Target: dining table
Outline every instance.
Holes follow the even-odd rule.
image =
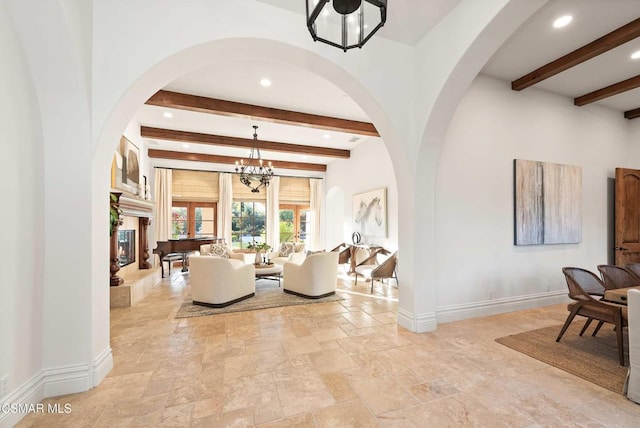
[[[621,288],[615,289],[605,290],[603,300],[606,301],[615,303],[620,304],[627,305],[627,292],[633,289],[640,290],[640,286],[632,286],[634,287]]]

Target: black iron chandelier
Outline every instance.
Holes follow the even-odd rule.
[[[258,145],[257,134],[258,126],[253,125],[254,133],[254,145],[251,149],[248,161],[245,165],[244,159],[235,162],[235,171],[239,174],[241,183],[250,188],[252,193],[259,193],[260,188],[268,186],[274,174],[271,161],[268,166],[264,166],[263,163]]]
[[[356,47],[360,48],[370,39],[372,35],[384,25],[386,21],[387,0],[306,0],[306,9],[307,27],[315,41],[320,41],[339,48],[345,51]]]

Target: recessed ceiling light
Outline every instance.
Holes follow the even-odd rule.
[[[163,115],[163,117],[168,118],[173,118],[173,113],[169,112],[164,112]]]
[[[268,79],[264,78],[260,80],[260,84],[264,87],[267,87],[271,86],[272,82]]]
[[[189,146],[189,144],[183,144],[182,147],[184,148],[188,148]]]
[[[331,135],[329,134],[325,134],[324,133],[323,138],[327,139],[331,138]]]
[[[631,59],[640,59],[640,50],[634,52],[630,55]]]
[[[573,17],[570,15],[566,15],[556,19],[553,23],[553,27],[555,28],[559,28],[563,27],[567,25],[572,21]]]

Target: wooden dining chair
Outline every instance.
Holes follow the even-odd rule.
[[[626,288],[640,285],[640,280],[632,273],[628,270],[622,267],[614,265],[598,265],[597,268],[601,275],[605,289],[609,290],[621,288]]]
[[[624,366],[624,349],[623,328],[627,323],[627,318],[626,307],[597,300],[593,296],[589,291],[601,289],[604,291],[604,285],[597,275],[585,269],[574,267],[565,267],[561,269],[565,277],[569,292],[569,296],[574,302],[568,305],[569,314],[555,342],[559,342],[573,320],[577,316],[587,317],[587,321],[580,332],[581,337],[593,319],[599,320],[599,324],[593,332],[592,337],[596,335],[603,323],[609,323],[614,324],[617,338],[620,364]]]
[[[350,252],[350,247],[344,243],[341,243],[341,244],[332,249],[331,252],[337,252],[339,253],[338,264],[345,264],[349,262],[351,251]]]
[[[638,281],[638,285],[640,285],[640,263],[630,263],[625,266],[625,267],[630,273],[636,277]]]
[[[378,264],[376,257],[372,261],[369,259],[356,267],[355,270],[355,284],[357,287],[358,276],[363,276],[366,281],[371,280],[371,293],[373,293],[374,283],[376,279],[380,280],[382,283],[384,279],[396,279],[396,286],[399,286],[396,270],[397,260],[397,253],[394,253]]]

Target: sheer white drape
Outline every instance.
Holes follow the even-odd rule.
[[[218,221],[217,224],[217,237],[224,238],[227,245],[232,246],[232,204],[233,200],[232,179],[232,173],[219,173],[219,198],[217,206]]]
[[[309,236],[307,242],[308,249],[314,251],[320,250],[323,248],[323,244],[321,234],[321,220],[323,205],[323,179],[311,179],[310,181],[310,209]]]
[[[157,168],[155,172],[154,192],[155,208],[155,216],[154,220],[155,224],[155,241],[166,241],[172,237],[171,223],[172,209],[172,169]]]
[[[266,217],[267,221],[266,228],[267,244],[270,245],[273,250],[276,250],[279,243],[279,201],[280,177],[273,177],[270,181],[268,188],[267,186],[266,201]]]

